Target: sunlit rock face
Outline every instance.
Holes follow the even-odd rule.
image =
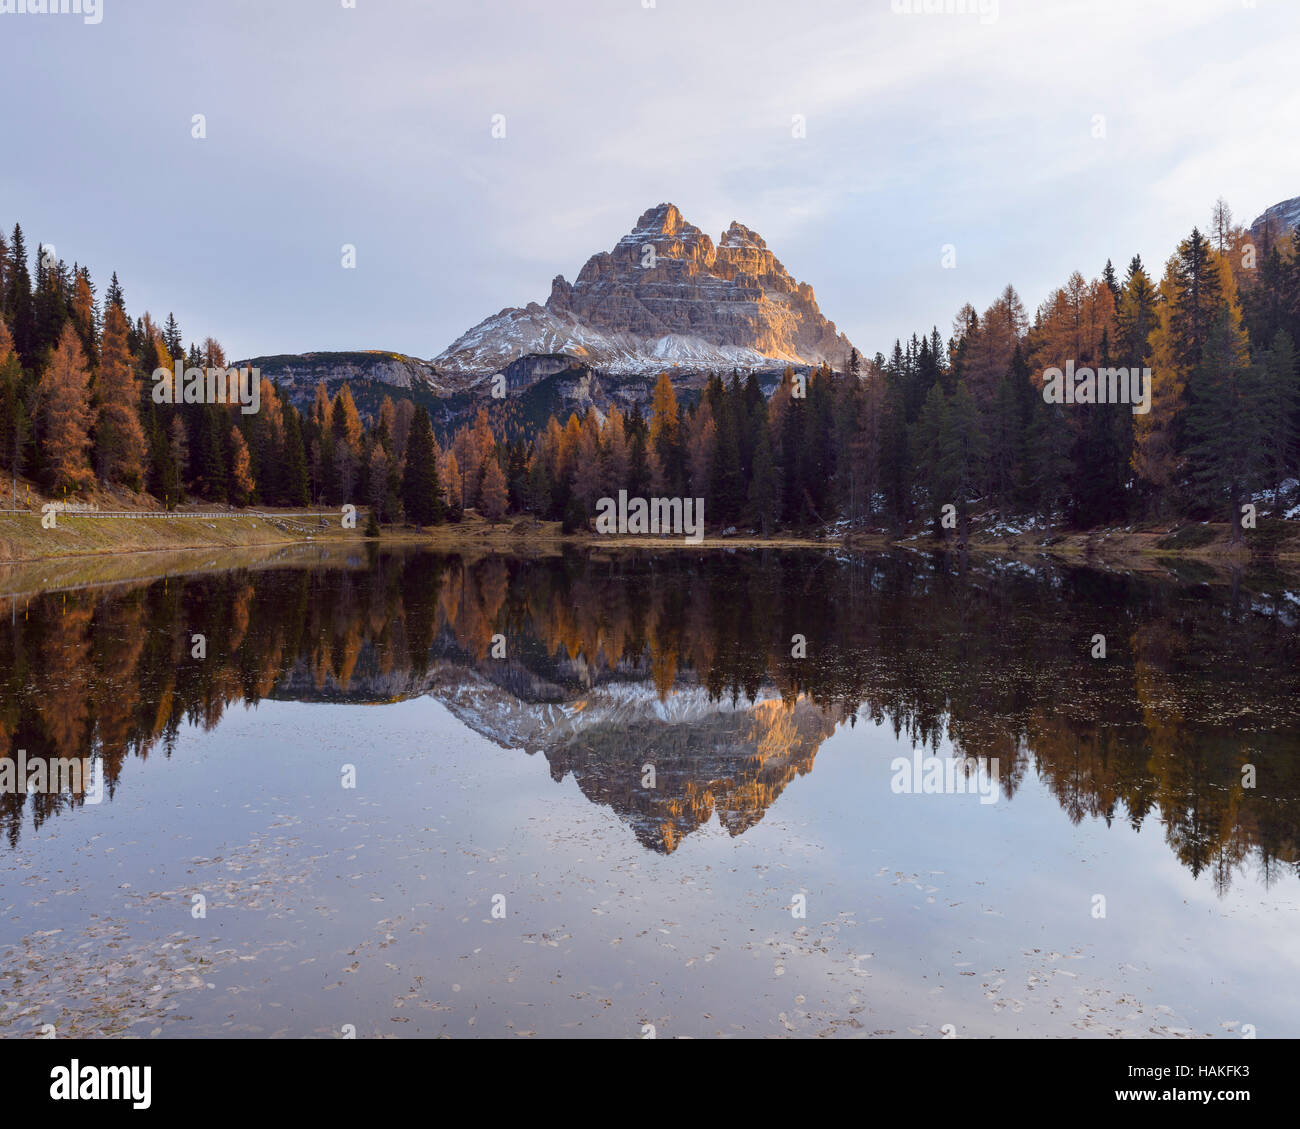
[[[795,281],[757,233],[734,221],[715,245],[709,236],[686,220],[675,206],[665,202],[645,212],[613,249],[590,257],[573,283],[557,276],[546,304],[504,309],[465,333],[434,361],[440,372],[471,375],[498,371],[515,359],[530,354],[565,354],[601,370],[620,375],[662,370],[701,371],[734,367],[751,371],[783,364],[843,366],[853,345],[820,313],[812,287]]]

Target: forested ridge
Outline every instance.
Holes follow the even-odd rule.
[[[161,368],[224,368],[227,354],[212,336],[186,346],[176,318],[131,317],[115,273],[101,298],[87,268],[29,251],[20,225],[0,241],[0,460],[7,478],[26,479],[51,496],[69,498],[102,487],[141,493],[168,507],[193,500],[244,506],[363,505],[381,522],[436,524],[473,508],[494,522],[513,512],[584,527],[603,496],[701,497],[709,528],[745,527],[767,534],[782,530],[940,527],[940,516],[994,515],[1041,528],[1094,528],[1162,517],[1233,522],[1247,501],[1267,512],[1287,509],[1300,473],[1300,258],[1298,233],[1255,240],[1219,201],[1207,235],[1194,228],[1156,275],[1135,255],[1121,277],[1110,262],[1090,281],[1077,271],[1030,315],[1010,284],[983,313],[965,305],[946,339],[937,327],[896,342],[889,355],[850,356],[845,371],[787,372],[769,397],[754,375],[716,373],[689,404],[661,374],[647,414],[638,406],[550,419],[532,436],[494,427],[489,390],[475,421],[438,436],[425,410],[398,393],[363,418],[346,384],[331,395],[322,384],[305,412],[264,378],[257,412],[243,413],[233,394],[224,403],[158,403],[152,373]],[[1128,403],[1050,403],[1043,395],[1044,373],[1070,364],[1077,369],[1151,369],[1151,410],[1136,413]]]

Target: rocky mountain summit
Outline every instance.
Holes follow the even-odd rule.
[[[590,257],[572,284],[559,275],[545,304],[504,309],[466,332],[433,361],[439,372],[469,377],[500,371],[516,359],[533,354],[564,355],[611,375],[630,375],[669,369],[687,373],[734,368],[749,371],[826,362],[842,370],[852,345],[819,310],[812,287],[793,278],[757,233],[734,221],[717,242],[686,220],[673,204],[664,203],[647,210],[613,249]]]

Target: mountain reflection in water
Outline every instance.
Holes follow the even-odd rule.
[[[848,558],[819,552],[689,553],[475,559],[411,551],[374,554],[356,565],[245,571],[0,599],[0,754],[101,759],[109,797],[130,783],[129,760],[171,751],[182,724],[216,728],[229,705],[272,699],[382,703],[432,694],[467,726],[502,746],[544,755],[557,782],[571,773],[587,799],[614,810],[647,849],[668,853],[714,816],[734,836],[758,822],[795,777],[812,771],[820,744],[841,725],[885,725],[914,746],[997,760],[1004,801],[1032,771],[1045,781],[1071,824],[1088,817],[1158,824],[1179,862],[1226,890],[1237,868],[1296,869],[1300,803],[1300,595],[1278,580],[1253,576],[1230,583],[1125,575],[1051,564],[887,554]],[[83,802],[81,795],[0,795],[0,824],[11,847],[24,830]],[[195,634],[205,637],[206,657],[192,658]],[[1106,636],[1106,658],[1091,657],[1098,634]],[[654,766],[654,788],[643,787],[645,767]]]

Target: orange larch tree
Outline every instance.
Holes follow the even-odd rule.
[[[88,368],[74,324],[69,320],[65,325],[59,343],[38,383],[40,434],[47,484],[57,490],[80,490],[92,484],[95,477],[88,461],[92,417]]]
[[[105,317],[100,347],[101,362],[95,390],[96,416],[94,442],[94,459],[99,476],[107,481],[128,485],[138,489],[142,482],[146,450],[146,441],[136,408],[139,398],[139,387],[128,344],[128,327],[125,316],[117,305],[110,304]]]
[[[503,517],[507,509],[509,498],[505,477],[496,458],[488,458],[484,472],[480,489],[479,508],[482,515],[493,525]]]

